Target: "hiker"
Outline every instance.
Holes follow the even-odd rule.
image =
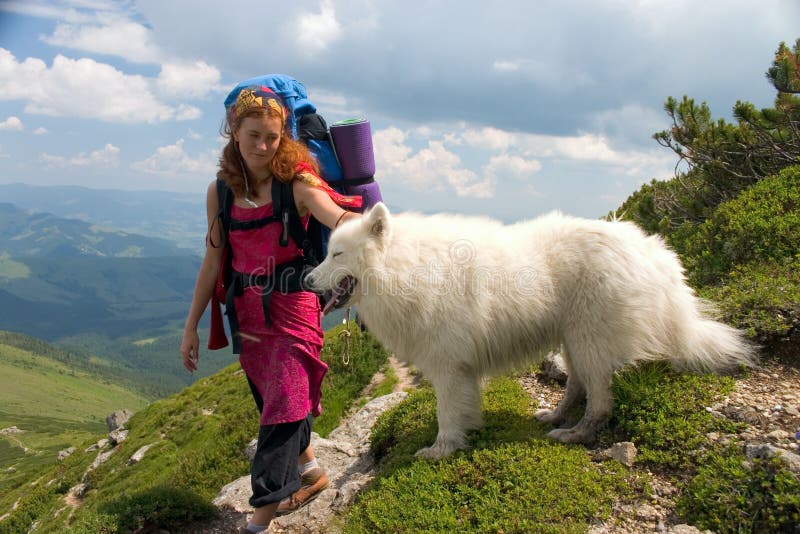
[[[207,199],[208,232],[205,255],[199,272],[180,347],[184,366],[190,373],[197,369],[199,354],[198,323],[214,293],[220,273],[229,267],[238,281],[237,291],[229,291],[226,309],[234,339],[234,347],[261,415],[258,443],[251,471],[253,517],[239,532],[265,532],[274,515],[291,512],[306,503],[329,485],[325,470],[319,466],[309,443],[313,417],[320,414],[321,383],[328,366],[319,359],[323,341],[319,299],[314,293],[303,290],[299,277],[306,271],[292,267],[303,263],[303,249],[294,241],[278,243],[288,233],[272,210],[277,181],[292,185],[294,216],[305,225],[311,215],[331,230],[347,218],[360,216],[339,206],[360,207],[361,198],[339,195],[319,178],[317,164],[304,145],[294,140],[287,127],[287,111],[280,97],[270,89],[258,86],[240,89],[233,103],[227,107],[223,133],[229,140],[222,153],[217,179],[208,186]],[[233,195],[228,228],[223,223],[218,180]]]

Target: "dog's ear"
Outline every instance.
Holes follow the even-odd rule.
[[[390,214],[388,208],[381,202],[377,202],[364,217],[363,223],[368,230],[370,236],[380,242],[385,242],[390,234]]]

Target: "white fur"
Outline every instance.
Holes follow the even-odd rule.
[[[435,388],[439,432],[433,445],[417,454],[437,459],[466,446],[466,432],[481,425],[480,384],[483,378],[536,360],[560,344],[569,375],[564,399],[554,411],[540,409],[536,417],[557,425],[563,422],[568,409],[587,396],[585,416],[573,427],[554,429],[549,435],[564,442],[589,442],[612,412],[611,380],[614,372],[636,361],[667,358],[680,367],[714,370],[753,363],[753,351],[740,332],[708,317],[708,306],[687,287],[679,259],[658,236],[648,236],[632,223],[580,219],[552,213],[533,220],[506,226],[492,219],[446,215],[403,214],[393,218],[383,204],[378,204],[362,218],[349,221],[332,234],[327,259],[309,275],[308,282],[317,290],[333,289],[346,274],[358,281],[352,300],[368,329],[396,356],[416,366]]]

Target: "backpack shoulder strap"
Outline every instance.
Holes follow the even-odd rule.
[[[307,262],[316,264],[318,260],[312,243],[306,230],[303,226],[296,208],[293,192],[293,182],[285,183],[273,178],[272,189],[273,215],[279,217],[282,225],[282,229],[279,241],[280,246],[288,246],[289,237],[300,247]]]
[[[227,238],[231,220],[231,209],[233,204],[234,196],[228,186],[222,180],[216,179],[216,188],[218,204],[218,208],[216,216],[216,221],[222,226],[222,243],[215,245],[212,242],[212,246],[222,246],[227,244]]]

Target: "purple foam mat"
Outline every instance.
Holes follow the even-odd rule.
[[[363,200],[362,208],[359,210],[354,210],[361,212],[373,206],[378,202],[382,201],[382,198],[379,185],[376,181],[365,184],[345,187],[345,194],[350,195],[361,195]]]
[[[345,179],[361,179],[375,176],[375,165],[370,123],[366,120],[351,120],[337,122],[330,126],[330,131],[335,147],[337,156]]]

